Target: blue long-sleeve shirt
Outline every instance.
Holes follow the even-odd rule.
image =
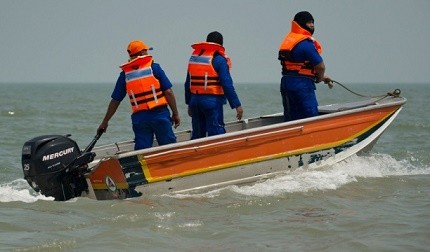
[[[324,61],[321,56],[317,51],[314,44],[312,40],[303,40],[296,45],[291,52],[291,58],[296,62],[300,62],[309,61],[314,67]],[[315,90],[315,84],[313,79],[308,77],[304,77],[296,73],[289,73],[283,77],[283,81],[281,81],[281,92],[287,90],[310,89]]]
[[[213,59],[212,64],[215,70],[218,74],[224,93],[224,97],[228,100],[229,104],[232,109],[239,107],[241,104],[233,85],[233,81],[230,74],[229,67],[226,60],[222,55],[216,54]],[[190,91],[190,77],[187,73],[185,84],[185,103],[188,105],[190,101],[192,93]]]
[[[132,123],[137,123],[143,120],[151,120],[158,116],[166,116],[166,112],[170,117],[170,113],[166,106],[166,109],[151,110],[145,111],[145,110],[134,113],[131,115]],[[119,76],[116,83],[115,87],[112,93],[111,98],[119,102],[121,102],[127,94],[126,87],[125,74],[123,70]],[[163,70],[159,64],[153,62],[151,66],[153,73],[154,77],[158,79],[160,83],[161,89],[164,91],[172,88],[172,84]]]

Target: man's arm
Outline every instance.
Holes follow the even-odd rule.
[[[221,56],[215,56],[213,60],[213,65],[216,72],[217,72],[224,91],[224,94],[228,101],[232,109],[236,108],[241,105],[240,101],[233,85],[233,81],[230,72],[229,67],[225,58]]]
[[[174,128],[177,128],[180,124],[180,120],[178,110],[177,111],[176,99],[172,89],[172,84],[168,78],[164,71],[158,63],[153,63],[152,66],[153,72],[155,77],[159,80],[160,84],[172,113],[172,121],[174,124]]]
[[[119,106],[120,102],[113,99],[112,99],[109,104],[107,109],[106,114],[103,120],[99,126],[97,130],[97,133],[102,132],[106,132],[108,125],[109,120],[110,120],[115,113],[117,109]]]
[[[316,78],[316,83],[317,83],[321,82],[324,78],[325,69],[325,65],[323,61],[322,62],[315,66]]]
[[[179,114],[177,108],[175,96],[172,89],[169,89],[164,91],[165,96],[170,108],[172,112],[172,120],[174,124],[174,128],[176,128],[180,125],[180,121]]]
[[[325,66],[324,62],[321,62],[321,63],[315,66],[316,76],[316,81],[314,82],[318,83],[322,81],[329,86],[330,90],[333,86],[333,82],[332,79],[328,76],[324,75],[325,71]]]

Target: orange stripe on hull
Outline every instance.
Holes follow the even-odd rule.
[[[102,161],[99,165],[96,170],[95,168],[89,177],[94,190],[95,189],[108,189],[108,186],[106,182],[106,177],[109,176],[115,183],[117,189],[128,189],[128,184],[124,175],[120,164],[117,159],[110,159]]]
[[[394,113],[401,106],[381,108],[375,110],[341,115],[318,120],[309,120],[304,122],[272,129],[228,137],[221,140],[210,140],[196,147],[191,144],[182,146],[182,150],[177,150],[167,155],[152,153],[143,157],[139,157],[145,177],[150,183],[179,177],[236,166],[243,164],[253,163],[277,158],[335,147],[348,142],[365,133]]]

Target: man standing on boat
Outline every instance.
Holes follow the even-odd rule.
[[[236,119],[241,120],[243,113],[242,107],[233,85],[233,81],[230,74],[231,63],[225,52],[223,45],[223,37],[221,33],[215,31],[208,34],[206,41],[191,45],[194,50],[188,64],[188,72],[185,84],[185,101],[188,106],[188,113],[192,118],[192,135],[191,139],[195,139],[214,135],[223,134],[226,132],[224,126],[223,106],[227,99],[232,109],[236,109]]]
[[[152,147],[154,134],[159,145],[162,145],[176,142],[176,138],[172,128],[172,123],[176,129],[180,124],[180,120],[176,104],[176,100],[172,89],[172,85],[170,81],[159,64],[153,62],[152,56],[148,55],[147,51],[152,49],[140,40],[130,41],[127,50],[130,58],[128,62],[119,67],[123,70],[119,76],[116,85],[111,96],[112,100],[110,102],[105,116],[102,122],[98,128],[98,132],[105,132],[108,126],[108,122],[115,113],[120,103],[126,95],[129,97],[132,109],[132,113],[131,117],[133,129],[135,136],[135,150]],[[172,112],[172,117],[170,117],[169,106]]]
[[[280,46],[278,59],[280,60],[282,67],[281,92],[284,110],[285,121],[288,121],[310,117],[318,115],[318,104],[315,93],[315,84],[322,81],[332,87],[332,81],[329,77],[324,75],[325,69],[325,65],[321,56],[322,48],[319,42],[312,37],[314,30],[314,20],[311,14],[305,10],[296,14],[291,26],[291,32],[287,34]]]

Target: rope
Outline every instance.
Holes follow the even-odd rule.
[[[344,85],[337,81],[333,80],[330,81],[333,83],[335,83],[339,85],[348,91],[356,95],[361,97],[372,98],[380,98],[378,101],[383,99],[389,96],[395,97],[399,97],[401,93],[400,89],[396,89],[391,92],[388,92],[387,94],[375,96],[372,96],[360,94],[356,92],[355,92],[348,88]]]

